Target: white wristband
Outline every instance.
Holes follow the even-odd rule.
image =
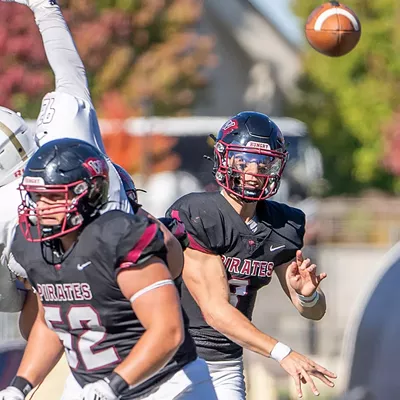
[[[291,351],[292,351],[291,348],[284,344],[280,342],[278,342],[274,347],[270,354],[270,357],[275,360],[279,362],[280,362],[287,356],[288,356]]]
[[[299,294],[297,294],[299,301],[299,302],[302,307],[309,308],[313,307],[318,301],[320,296],[318,291],[315,291],[312,296],[303,296]]]

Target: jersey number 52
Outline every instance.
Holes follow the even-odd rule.
[[[89,371],[101,368],[119,362],[119,357],[114,347],[110,347],[102,350],[95,350],[97,345],[105,339],[106,335],[98,314],[92,306],[81,306],[72,306],[68,311],[66,315],[66,322],[62,319],[60,306],[44,306],[46,322],[49,328],[56,332],[62,342],[66,352],[66,355],[69,366],[73,369],[77,368],[81,360],[86,370]],[[67,325],[71,331],[77,330],[79,333],[74,345],[74,336],[70,333],[60,327]]]

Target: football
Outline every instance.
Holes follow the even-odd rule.
[[[334,57],[339,57],[345,55],[355,48],[361,37],[361,25],[356,13],[343,4],[336,1],[331,1],[315,8],[308,18],[305,27],[305,35],[310,45],[319,52],[327,56]]]

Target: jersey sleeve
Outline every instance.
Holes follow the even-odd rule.
[[[272,211],[275,217],[283,221],[284,227],[280,232],[280,236],[283,241],[281,242],[286,245],[283,250],[279,252],[278,260],[276,264],[279,265],[284,264],[294,259],[298,250],[302,249],[304,244],[305,226],[306,221],[305,214],[299,209],[287,206],[287,205],[272,202]]]
[[[125,214],[125,218],[118,223],[119,239],[116,245],[116,268],[117,272],[125,268],[129,268],[141,265],[147,261],[153,256],[161,258],[166,263],[166,249],[163,235],[157,224],[148,218],[140,216],[136,216]]]
[[[182,250],[185,250],[188,246],[189,248],[189,240],[187,232],[183,223],[174,218],[164,217],[160,217],[159,220],[174,236],[179,242],[181,244]]]
[[[218,209],[209,204],[206,198],[197,197],[197,194],[184,196],[176,202],[167,210],[166,215],[168,217],[174,218],[183,223],[187,232],[189,241],[189,247],[195,250],[205,253],[220,255],[224,253],[226,248],[225,230],[221,215]]]
[[[42,36],[44,46],[48,61],[55,75],[56,87],[56,91],[60,91],[82,99],[90,103],[91,101],[85,69],[77,50],[71,34],[60,9],[56,2],[46,1],[42,1],[37,5],[32,7],[37,25]]]

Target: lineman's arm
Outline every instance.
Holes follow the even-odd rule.
[[[44,317],[44,310],[38,296],[36,296],[38,303],[38,314],[31,331],[29,337],[22,361],[16,375],[24,378],[30,382],[34,387],[41,383],[54,367],[56,365],[63,353],[64,348],[57,334],[47,326]]]
[[[173,356],[184,339],[183,322],[180,303],[177,291],[167,267],[162,260],[156,257],[151,257],[147,262],[135,267],[123,269],[119,272],[117,280],[120,288],[125,297],[131,301],[133,310],[146,330],[142,336],[122,363],[113,370],[120,375],[129,385],[136,385],[148,379],[166,364]]]

